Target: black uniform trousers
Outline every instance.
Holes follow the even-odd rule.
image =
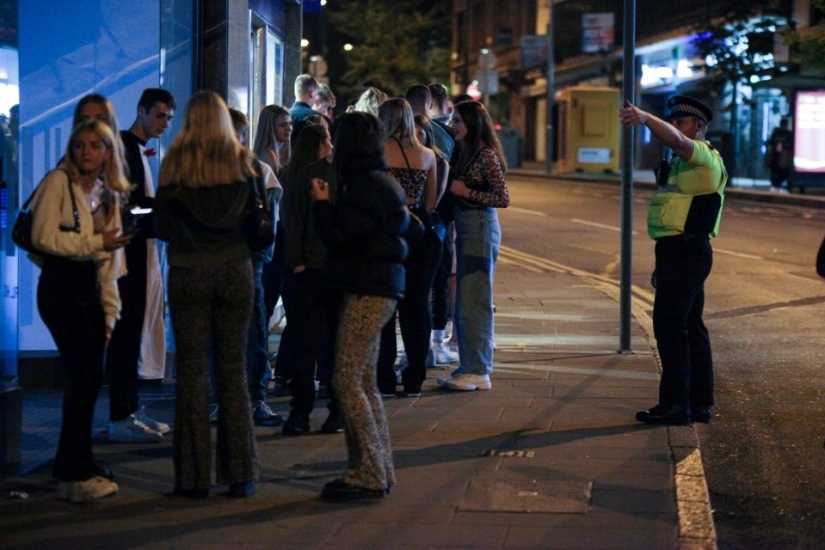
[[[662,364],[662,375],[660,385],[659,404],[670,405],[713,406],[713,372],[710,339],[702,318],[704,303],[704,283],[712,268],[712,250],[708,239],[697,238],[685,235],[657,239],[655,247],[656,263],[656,290],[653,314],[654,331]]]

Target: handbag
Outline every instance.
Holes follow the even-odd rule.
[[[825,239],[823,239],[818,251],[816,259],[816,270],[818,275],[825,278]]]
[[[242,225],[242,231],[252,252],[268,248],[273,244],[275,239],[274,216],[271,206],[266,196],[263,180],[259,173],[249,180],[250,189],[248,193],[247,208]]]
[[[33,215],[29,207],[37,190],[36,187],[21,208],[19,212],[12,231],[12,240],[19,248],[29,253],[37,253],[41,252],[34,246],[32,239]],[[79,215],[74,194],[71,188],[71,181],[67,178],[67,185],[72,204],[74,223],[74,228],[64,228],[61,226],[61,231],[69,231],[80,232]]]

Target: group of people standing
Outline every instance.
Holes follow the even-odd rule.
[[[118,492],[113,473],[94,460],[91,438],[93,409],[106,372],[109,377],[112,408],[109,438],[116,441],[158,441],[173,428],[148,416],[138,402],[138,380],[163,376],[165,351],[163,283],[154,239],[167,241],[168,284],[166,289],[176,347],[177,382],[173,446],[175,494],[192,498],[208,497],[212,481],[210,400],[217,403],[216,479],[234,498],[253,495],[260,474],[253,425],[278,426],[288,436],[308,433],[317,392],[316,379],[328,388],[329,414],[320,431],[345,434],[350,460],[345,475],[325,486],[322,497],[334,501],[383,498],[395,483],[390,438],[381,400],[395,393],[394,357],[396,311],[407,357],[400,379],[405,396],[420,396],[427,366],[459,361],[459,367],[438,383],[451,390],[490,389],[493,342],[493,278],[501,235],[495,209],[509,205],[503,153],[484,105],[472,100],[457,102],[450,113],[442,86],[435,92],[440,104],[433,114],[433,86],[417,85],[393,99],[371,87],[357,107],[333,120],[334,94],[307,74],[295,82],[296,102],[290,110],[273,104],[262,109],[251,149],[244,144],[248,121],[213,92],[197,92],[188,100],[181,128],[161,162],[157,190],[146,159],[155,152],[146,143],[166,131],[176,107],[173,96],[161,88],[143,91],[135,124],[120,133],[110,102],[96,94],[79,103],[65,157],[41,182],[32,200],[34,260],[42,267],[37,306],[56,343],[67,374],[61,435],[53,470],[60,499],[82,503]],[[272,371],[267,358],[268,322],[282,297],[287,320],[274,371],[290,382],[291,399],[288,419],[274,413],[265,402]],[[243,231],[253,186],[262,185],[277,220],[274,247],[253,249]],[[446,323],[452,309],[458,354],[447,349]],[[450,307],[450,274],[456,273],[454,306]]]

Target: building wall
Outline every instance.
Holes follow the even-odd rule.
[[[492,0],[455,0],[454,5],[455,23],[453,69],[455,92],[463,92],[477,72],[478,49],[483,45],[494,52],[498,60],[497,69],[501,78],[499,89],[508,91],[507,103],[499,103],[496,97],[491,98],[491,113],[500,108],[510,111],[498,113],[498,119],[510,121],[524,139],[522,150],[526,160],[544,160],[544,116],[547,93],[547,63],[524,67],[521,60],[520,41],[523,35],[545,34],[551,1],[554,7],[554,91],[574,85],[620,86],[623,70],[622,45],[624,0],[516,0],[508,1],[508,25],[513,24],[512,42],[498,43],[492,25],[500,25],[495,18],[484,17],[498,4]],[[742,0],[673,0],[663,3],[659,0],[636,0],[636,28],[637,78],[641,78],[641,63],[674,63],[682,57],[697,65],[703,64],[691,51],[690,34],[713,14],[721,14],[740,4]],[[753,177],[761,177],[763,171],[753,166],[762,144],[750,142],[758,139],[762,107],[750,108],[747,104],[738,112],[735,123],[723,116],[730,106],[716,99],[702,73],[695,72],[687,77],[681,76],[656,85],[636,86],[637,101],[653,106],[663,106],[665,98],[675,93],[694,93],[698,96],[707,96],[721,116],[714,123],[730,146],[732,163],[748,167]],[[582,53],[582,14],[603,12],[614,13],[614,47],[608,51],[591,54]],[[776,0],[771,12],[779,15],[790,14],[793,6],[795,19],[804,26],[810,14],[809,0]],[[636,161],[645,169],[661,156],[661,147],[641,136]],[[736,131],[735,148],[730,142],[734,125],[742,126]]]
[[[286,37],[288,12],[300,12],[301,4],[292,0],[225,0],[221,3],[210,0],[100,0],[77,2],[55,2],[51,0],[27,0],[19,2],[20,102],[19,196],[24,200],[64,154],[74,108],[80,98],[90,93],[99,93],[109,98],[115,109],[121,129],[129,128],[136,115],[136,105],[143,88],[163,87],[175,94],[178,109],[169,131],[159,140],[159,154],[149,159],[155,176],[163,155],[176,135],[186,102],[195,89],[212,89],[220,93],[230,104],[248,112],[250,82],[252,78],[250,61],[251,7],[272,31],[288,43],[300,43],[300,29],[290,28],[295,37]],[[16,317],[18,347],[22,356],[54,350],[54,344],[36,309],[36,291],[39,269],[16,250],[16,256],[6,259],[4,278],[9,272],[17,274],[17,280],[3,280],[7,288],[16,288],[16,300],[4,300],[4,317]],[[292,55],[300,55],[300,47],[291,49]],[[10,220],[16,218],[17,211],[9,211]]]

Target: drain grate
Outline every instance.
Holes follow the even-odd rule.
[[[485,457],[495,457],[518,458],[532,458],[535,456],[536,450],[506,450],[488,449],[480,453],[480,456]]]

